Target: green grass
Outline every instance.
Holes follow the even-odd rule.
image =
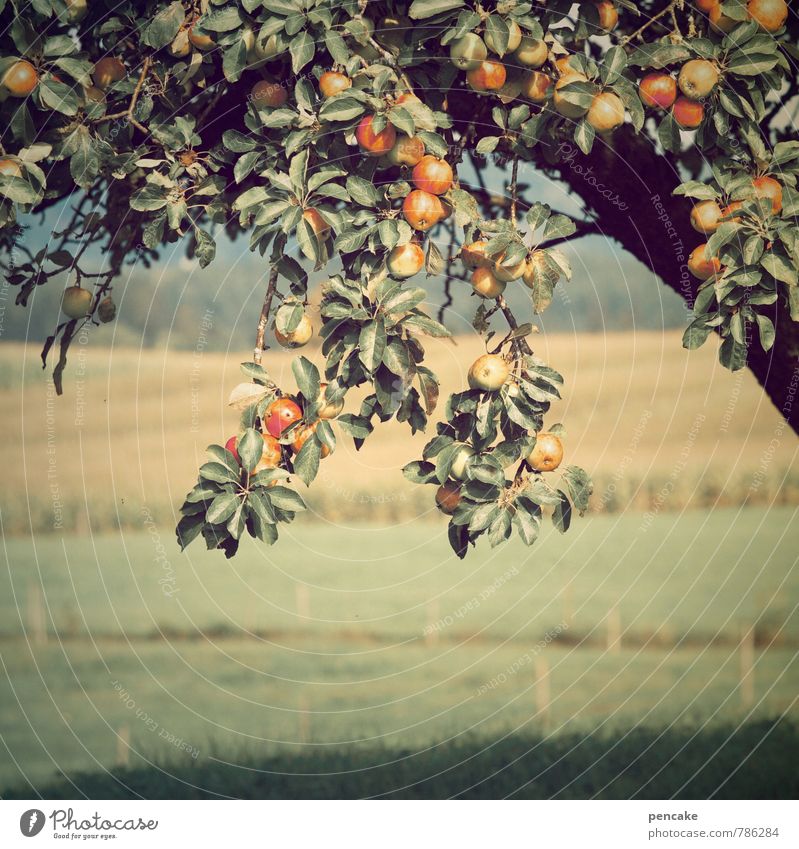
[[[300,632],[358,640],[418,640],[429,625],[434,625],[441,640],[536,638],[565,619],[568,625],[564,638],[604,642],[606,616],[617,607],[625,640],[636,645],[649,639],[672,645],[677,639],[738,641],[741,627],[757,624],[764,640],[799,640],[799,572],[796,568],[795,508],[781,507],[660,515],[645,527],[642,515],[577,517],[565,537],[548,526],[540,541],[528,549],[516,540],[493,551],[483,543],[462,562],[453,557],[445,538],[446,522],[408,523],[394,528],[318,526],[302,519],[284,530],[278,544],[271,548],[247,540],[237,558],[231,562],[197,544],[181,555],[168,531],[86,537],[7,539],[3,554],[7,565],[0,569],[0,636],[21,634],[29,595],[41,583],[52,630],[66,636],[122,633],[133,638],[163,632],[186,635],[255,632],[278,642]]]
[[[546,738],[529,734],[490,739],[466,738],[424,749],[353,748],[307,749],[263,759],[248,758],[237,764],[225,758],[183,765],[167,764],[95,774],[80,774],[36,788],[26,787],[4,794],[5,798],[89,798],[93,799],[166,798],[248,798],[252,799],[343,798],[599,798],[624,799],[701,798],[738,799],[744,798],[793,799],[799,797],[799,774],[794,767],[799,753],[799,731],[794,723],[763,721],[743,726],[718,726],[710,729],[685,726],[667,729],[635,728],[616,733],[570,734]]]
[[[722,725],[788,714],[794,718],[799,671],[794,509],[783,508],[660,515],[647,526],[640,515],[586,517],[565,538],[549,530],[531,550],[514,543],[495,551],[483,546],[463,563],[450,556],[441,524],[420,523],[394,528],[333,528],[298,521],[277,548],[248,545],[233,563],[198,547],[181,556],[167,534],[5,540],[0,583],[0,742],[0,786],[47,785],[56,775],[105,770],[127,752],[135,787],[151,762],[169,762],[171,772],[188,763],[209,789],[225,785],[216,759],[276,765],[274,770],[325,770],[339,758],[347,771],[382,752],[412,752],[431,745],[440,754],[407,759],[425,766],[408,771],[408,783],[417,784],[434,764],[478,743],[511,734],[520,750],[547,732],[541,751],[556,752],[566,738],[587,745],[630,726],[701,729],[701,739],[714,740]],[[740,688],[741,632],[756,628],[751,701]],[[41,585],[50,639],[43,645],[33,643],[31,606]],[[251,793],[330,792],[330,784],[256,784]],[[464,774],[479,777],[491,761],[478,759],[453,783],[443,782],[436,794],[460,793]],[[506,793],[522,783],[513,769],[507,783],[491,784],[485,793]],[[608,621],[621,626],[621,646],[608,651]],[[355,776],[341,793],[361,796],[369,785]],[[178,792],[151,772],[153,794]],[[579,792],[615,776],[598,771]],[[633,780],[653,774],[649,756]],[[629,793],[631,785],[619,777],[612,792]],[[242,781],[231,779],[231,795],[243,794]],[[556,784],[544,781],[540,794],[558,793]],[[374,786],[397,789],[387,777]],[[668,795],[668,781],[652,795]]]

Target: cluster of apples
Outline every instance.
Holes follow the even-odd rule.
[[[93,297],[92,293],[78,285],[74,285],[66,288],[62,296],[61,308],[63,313],[70,319],[80,319],[85,318],[90,314]],[[95,314],[102,323],[107,323],[113,320],[116,314],[116,306],[111,296],[106,296],[98,302]]]
[[[736,220],[736,214],[743,206],[743,201],[733,201],[722,208],[715,200],[704,200],[694,205],[689,219],[693,229],[704,235],[712,235],[724,221]],[[717,275],[722,270],[719,258],[708,254],[706,242],[697,246],[690,254],[687,265],[692,274],[700,280],[706,280]],[[782,186],[775,178],[766,175],[753,178],[752,184],[756,198],[770,201],[772,214],[778,215],[782,208]]]
[[[749,20],[756,21],[764,31],[772,33],[777,32],[785,24],[788,14],[788,7],[785,0],[749,0],[746,9]],[[720,33],[728,33],[743,22],[724,15],[721,6],[722,0],[696,0],[696,6],[708,16],[711,28]]]
[[[507,265],[504,252],[490,257],[486,252],[488,241],[481,239],[463,246],[460,253],[460,258],[465,267],[472,270],[471,282],[474,292],[485,299],[498,299],[504,292],[508,282],[520,279],[532,290],[535,286],[539,265],[545,261],[543,251],[536,251],[516,262]]]
[[[494,93],[507,104],[518,97],[542,106],[551,96],[554,109],[565,117],[575,120],[583,118],[598,132],[609,132],[623,123],[625,111],[622,100],[610,90],[596,93],[589,106],[576,105],[564,96],[563,89],[571,83],[588,79],[569,64],[568,54],[555,59],[545,41],[523,33],[515,20],[507,22],[509,33],[507,51],[503,57],[489,57],[489,51],[498,53],[492,33],[487,31],[483,37],[474,32],[468,33],[453,43],[450,49],[450,59],[457,68],[465,70],[468,86],[478,93]],[[615,28],[618,21],[618,12],[610,0],[593,3],[599,15],[600,28],[608,32]],[[558,77],[556,82],[552,74],[541,70],[548,60]],[[508,68],[525,70],[521,75],[508,76]]]
[[[379,158],[381,164],[387,167],[401,166],[410,170],[410,178],[414,187],[404,199],[402,207],[403,217],[413,229],[419,232],[426,232],[451,214],[451,205],[442,198],[452,187],[455,175],[451,166],[446,160],[427,153],[422,139],[399,133],[384,117],[371,114],[363,117],[356,129],[355,137],[361,151],[367,156]],[[422,251],[418,244],[413,243],[393,252],[388,259],[391,273],[403,278],[410,277],[421,269],[423,262]],[[413,93],[404,92],[395,101],[396,106],[418,98]]]
[[[495,354],[486,354],[479,357],[471,366],[468,373],[468,384],[470,388],[486,392],[505,392],[510,398],[518,395],[521,390],[518,383],[511,374],[508,361],[502,356]],[[467,463],[475,453],[474,448],[467,443],[461,443],[450,467],[450,479],[439,487],[435,496],[436,505],[444,513],[450,515],[456,511],[461,499],[461,486],[467,475]],[[543,431],[536,434],[536,441],[531,451],[523,458],[535,472],[551,472],[558,468],[562,461],[564,454],[562,442],[557,434]]]
[[[692,59],[682,65],[676,79],[670,74],[664,71],[651,72],[643,77],[639,83],[639,95],[645,106],[670,111],[676,123],[683,129],[697,129],[704,119],[705,111],[702,101],[712,93],[720,81],[720,73],[718,68],[712,61],[705,59]]]
[[[282,396],[276,399],[266,408],[261,423],[261,433],[263,440],[263,448],[261,456],[252,473],[254,475],[261,471],[278,468],[282,463],[284,449],[298,453],[317,428],[320,421],[335,419],[342,411],[344,404],[343,400],[333,403],[327,402],[324,397],[327,384],[321,383],[318,401],[317,418],[312,422],[303,423],[304,413],[297,400],[288,396]],[[226,441],[225,448],[231,452],[240,465],[241,461],[238,451],[239,435],[233,435]],[[330,450],[323,444],[321,451],[322,458],[328,457]]]

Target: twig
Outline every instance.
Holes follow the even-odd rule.
[[[278,275],[277,265],[273,265],[270,272],[267,288],[257,328],[256,341],[253,356],[253,362],[257,365],[261,365],[264,347],[264,340],[273,298],[276,290]]]
[[[673,11],[676,4],[676,0],[672,0],[671,3],[651,18],[637,30],[621,40],[621,46],[625,46],[644,32],[649,27],[667,14],[675,15]]]
[[[144,133],[149,135],[149,131],[146,127],[133,117],[133,113],[142,89],[152,61],[151,56],[146,56],[143,62],[139,78],[133,92],[127,109],[108,115],[103,116],[95,121],[96,124],[102,123],[120,118],[126,118],[131,124]]]
[[[504,296],[500,295],[497,299],[497,303],[505,318],[511,331],[515,331],[518,327],[515,317],[505,301]],[[515,349],[525,354],[532,354],[532,351],[526,339],[522,338],[513,338],[512,344]]]

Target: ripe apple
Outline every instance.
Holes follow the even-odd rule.
[[[522,33],[520,28],[515,21],[506,21],[509,29],[509,35],[508,44],[505,53],[510,53],[515,51],[520,46],[522,38]],[[495,44],[493,36],[491,32],[486,31],[485,36],[485,43],[488,49],[495,53],[499,54],[498,45]]]
[[[774,33],[783,27],[788,17],[788,7],[785,0],[748,0],[747,9],[750,18],[758,23],[760,27],[768,32]]]
[[[356,130],[356,139],[362,151],[367,155],[377,157],[388,153],[393,147],[396,141],[396,132],[393,126],[389,122],[380,132],[375,133],[372,127],[376,115],[366,115],[360,122]]]
[[[483,240],[478,240],[462,247],[460,254],[461,260],[466,267],[470,268],[485,267],[490,268],[493,264],[493,260],[486,256],[486,252],[487,241]]]
[[[216,46],[214,39],[210,35],[195,31],[193,26],[189,28],[188,33],[189,40],[194,47],[201,51],[208,51],[212,49]]]
[[[546,101],[552,86],[552,79],[545,73],[538,71],[532,71],[523,79],[522,88],[522,94],[529,100],[535,103],[542,103]]]
[[[265,411],[263,421],[263,427],[272,437],[279,438],[284,431],[302,418],[302,411],[295,401],[290,398],[283,396],[272,402]]]
[[[720,260],[716,257],[707,258],[707,243],[703,243],[695,248],[689,256],[687,264],[690,272],[697,278],[701,280],[706,280],[713,276],[717,275],[721,269]]]
[[[286,104],[288,97],[287,89],[280,83],[274,80],[268,79],[258,81],[254,84],[251,90],[250,96],[257,108],[273,108],[280,107]]]
[[[695,129],[701,125],[704,117],[704,104],[679,95],[672,106],[672,114],[677,124],[683,129]]]
[[[577,119],[582,117],[588,112],[588,106],[581,106],[568,101],[564,97],[562,91],[566,86],[579,81],[586,81],[587,78],[581,73],[571,72],[559,78],[555,85],[553,97],[553,101],[556,111],[565,117],[573,119]]]
[[[102,323],[109,323],[114,320],[116,313],[116,306],[111,296],[107,296],[99,303],[95,314]]]
[[[506,287],[506,283],[498,279],[491,268],[479,267],[472,272],[472,285],[475,292],[483,298],[498,298],[504,291]]]
[[[435,496],[435,501],[437,506],[441,512],[448,515],[452,515],[456,510],[461,499],[460,490],[460,484],[453,481],[447,481],[437,489]]]
[[[455,455],[450,468],[450,475],[457,480],[463,480],[466,475],[466,468],[468,460],[475,454],[474,449],[469,445],[462,443]]]
[[[487,50],[486,45],[476,33],[469,33],[452,43],[450,50],[450,59],[457,68],[467,71],[478,68],[487,57]]]
[[[126,70],[123,63],[119,58],[113,57],[104,57],[94,64],[93,79],[96,86],[102,90],[108,89],[115,83],[120,81],[126,77]]]
[[[39,81],[39,76],[34,66],[28,60],[20,59],[12,64],[5,73],[2,80],[2,84],[11,96],[20,98],[27,97],[36,87]]]
[[[400,133],[392,149],[386,154],[386,158],[391,165],[398,166],[412,167],[418,164],[425,154],[425,148],[423,142],[416,136],[411,137]]]
[[[678,85],[681,91],[685,96],[695,100],[706,97],[713,91],[719,80],[719,71],[713,63],[705,59],[693,59],[683,64],[678,77]]]
[[[273,469],[278,467],[282,458],[282,449],[280,444],[276,438],[269,434],[262,434],[263,442],[263,450],[260,458],[254,468],[252,474],[255,475],[262,471]]]
[[[618,12],[614,4],[608,0],[601,0],[601,2],[595,2],[595,6],[599,15],[599,25],[604,31],[609,32],[616,28],[618,21]]]
[[[318,418],[324,420],[335,419],[342,411],[344,407],[344,400],[343,398],[335,402],[329,402],[325,400],[325,392],[327,387],[327,383],[320,383],[320,392],[317,401],[319,405],[317,411]]]
[[[319,422],[315,422],[311,425],[306,425],[298,428],[291,444],[295,453],[298,453],[307,441],[315,432]],[[322,443],[321,452],[321,457],[326,458],[330,453],[330,448],[326,445]]]
[[[331,228],[328,223],[316,209],[312,208],[308,208],[303,211],[302,217],[306,221],[313,231],[316,237],[318,247],[320,252],[324,243],[331,235]]]
[[[710,12],[713,7],[718,5],[722,0],[696,0],[695,4],[698,9],[707,13]]]
[[[405,218],[412,228],[421,231],[427,231],[445,218],[445,211],[441,201],[437,196],[425,191],[416,189],[410,192],[403,201],[402,210]]]
[[[546,60],[548,55],[548,48],[545,42],[528,35],[523,35],[519,46],[513,53],[514,58],[522,65],[533,68],[538,68],[542,66]]]
[[[452,185],[454,175],[451,166],[444,160],[431,155],[426,155],[414,166],[412,174],[412,180],[416,188],[437,195],[445,194]]]
[[[85,317],[89,311],[92,299],[92,294],[88,290],[84,289],[77,285],[65,289],[62,298],[62,310],[70,319],[76,319]]]
[[[736,220],[742,217],[739,215],[734,215],[742,208],[743,204],[741,201],[732,201],[731,203],[722,209],[722,217],[726,219]]]
[[[665,110],[672,106],[677,96],[677,84],[675,79],[668,74],[661,71],[655,71],[644,76],[639,84],[639,94],[644,105]]]
[[[506,81],[506,69],[502,63],[488,60],[482,62],[479,66],[467,72],[467,81],[470,87],[476,92],[494,91],[502,88]]]
[[[534,251],[527,261],[525,267],[522,277],[523,281],[528,288],[534,289],[536,285],[536,281],[538,266],[546,262],[544,251]]]
[[[705,234],[713,234],[718,228],[722,215],[722,211],[716,202],[712,200],[706,200],[695,204],[691,212],[690,219],[691,226],[698,232]]]
[[[407,279],[418,273],[424,265],[424,253],[420,245],[411,242],[404,245],[399,245],[392,249],[388,256],[387,265],[389,271],[394,278]]]
[[[66,16],[69,23],[77,23],[83,19],[86,15],[88,10],[87,0],[65,0],[65,3],[67,15]]]
[[[0,176],[18,177],[22,177],[22,169],[16,161],[8,158],[2,158],[0,161]]]
[[[241,464],[240,456],[237,449],[238,443],[238,436],[234,435],[229,438],[226,442],[224,446],[226,450],[230,451],[233,455],[237,463]]]
[[[507,361],[497,354],[485,354],[478,358],[471,366],[468,373],[468,382],[471,389],[479,389],[483,391],[496,391],[501,387],[509,376],[510,370]]]
[[[776,180],[767,176],[763,176],[753,180],[753,184],[756,197],[760,199],[767,199],[771,200],[773,214],[778,214],[782,208],[782,185]]]
[[[319,89],[323,97],[326,99],[330,98],[348,89],[352,86],[352,81],[349,77],[342,73],[333,71],[326,71],[319,77]]]
[[[394,104],[397,105],[410,104],[415,102],[420,103],[422,102],[418,96],[412,91],[404,91],[394,98]]]
[[[502,282],[509,282],[521,278],[526,268],[526,257],[515,264],[510,266],[503,264],[505,259],[505,254],[504,252],[495,257],[493,265],[491,269],[495,277]]]
[[[594,96],[586,117],[587,122],[598,132],[606,132],[615,129],[624,122],[625,111],[623,102],[615,93],[607,91]]]
[[[560,438],[555,434],[547,432],[542,432],[536,435],[535,445],[526,459],[531,468],[540,472],[547,472],[555,470],[560,464],[563,458],[563,447]]]
[[[299,323],[295,329],[285,334],[275,328],[275,335],[276,339],[281,346],[285,348],[295,348],[305,346],[313,335],[313,327],[310,319],[307,315],[303,315]]]

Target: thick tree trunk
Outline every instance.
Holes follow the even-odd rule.
[[[648,138],[633,134],[626,128],[617,132],[609,145],[598,139],[591,154],[585,157],[574,144],[565,144],[554,150],[554,161],[540,164],[563,180],[597,217],[600,229],[655,272],[665,284],[676,291],[691,305],[695,296],[698,282],[690,274],[685,264],[689,253],[704,238],[691,228],[689,221],[691,202],[671,194],[682,180],[675,170],[671,159],[655,152]],[[755,340],[749,348],[748,366],[778,410],[795,432],[799,433],[799,324],[792,321],[781,297],[777,305],[768,308],[776,329],[776,340],[771,352],[764,352]]]

